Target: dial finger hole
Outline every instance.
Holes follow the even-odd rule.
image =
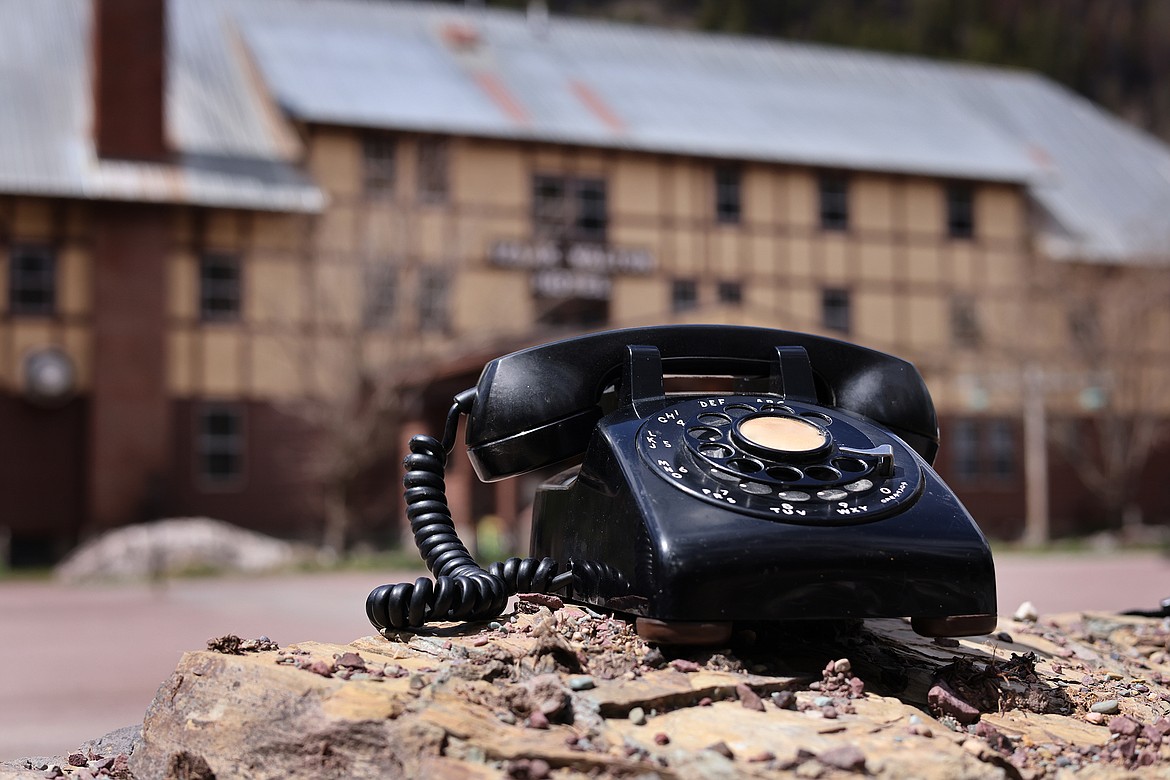
[[[833,419],[827,415],[816,412],[805,412],[800,415],[806,419],[824,425],[832,425]]]
[[[707,413],[699,416],[696,420],[704,425],[717,426],[725,426],[731,423],[730,417],[724,414],[711,413]]]
[[[844,473],[859,473],[863,472],[868,468],[868,464],[864,461],[857,458],[840,457],[832,460],[832,465]]]
[[[840,478],[840,472],[829,466],[818,465],[805,468],[805,473],[809,478],[820,481],[827,482],[834,481]]]
[[[688,434],[701,441],[709,441],[721,438],[722,434],[718,429],[704,426],[698,426],[688,429]]]
[[[789,466],[776,466],[767,469],[767,474],[774,479],[783,482],[794,482],[802,479],[804,475],[799,469]]]
[[[762,483],[749,481],[744,481],[739,484],[740,489],[747,493],[757,495],[765,495],[771,492],[771,488],[767,485]]]
[[[751,413],[757,411],[754,407],[744,404],[731,404],[724,407],[724,411],[735,416],[739,416],[747,413]]]
[[[720,444],[705,444],[699,447],[699,452],[707,457],[718,458],[727,458],[734,454],[733,448]]]
[[[739,475],[733,474],[717,469],[710,469],[709,474],[716,479],[726,482],[738,482],[741,478]]]
[[[748,458],[737,458],[728,462],[729,466],[743,473],[755,473],[763,470],[763,465],[758,461]]]

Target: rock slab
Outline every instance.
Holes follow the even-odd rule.
[[[215,641],[215,650],[188,652],[159,689],[126,762],[80,754],[80,765],[10,765],[0,778],[112,776],[167,779],[433,777],[472,778],[655,777],[672,778],[775,777],[1000,778],[1168,776],[1170,772],[1170,669],[1166,666],[1170,625],[1157,619],[1075,615],[1033,623],[1003,621],[996,636],[943,644],[916,636],[902,620],[871,621],[845,634],[818,638],[739,635],[733,648],[686,652],[648,646],[625,623],[570,606],[555,609],[521,602],[518,612],[500,620],[499,628],[448,625],[429,635],[370,636],[344,646],[307,642],[278,649],[266,642]],[[1116,701],[1118,713],[1105,716],[1095,704]]]

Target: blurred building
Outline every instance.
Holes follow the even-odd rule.
[[[404,409],[417,429],[436,426],[453,392],[473,384],[484,360],[515,348],[586,330],[674,322],[748,323],[838,336],[913,360],[927,377],[943,420],[942,472],[990,534],[1016,536],[1024,511],[1023,364],[1061,347],[1068,324],[1047,294],[1066,268],[1132,268],[1166,252],[1157,222],[1170,202],[1170,150],[1035,74],[776,42],[655,30],[513,12],[366,0],[0,0],[0,350],[0,495],[13,561],[53,557],[81,536],[107,527],[159,516],[205,514],[283,536],[318,535],[325,504],[302,463],[322,434],[305,398],[373,397],[368,383],[405,366],[424,403]],[[528,485],[475,486],[466,466],[455,465],[451,493],[459,511],[511,518],[525,506]],[[1056,532],[1086,528],[1089,487],[1065,475],[1054,458],[1048,494]],[[1055,410],[1075,415],[1097,376],[1069,370],[1063,387],[1033,383]],[[1155,481],[1140,497],[1148,518],[1170,512],[1168,489]],[[357,532],[384,529],[398,516],[396,499],[388,497]]]

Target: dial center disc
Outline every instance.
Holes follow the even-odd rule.
[[[743,420],[738,427],[739,434],[746,442],[764,449],[780,453],[804,454],[816,452],[829,445],[830,437],[828,432],[813,423],[796,417],[772,415],[760,415]]]

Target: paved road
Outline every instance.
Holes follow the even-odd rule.
[[[265,578],[187,579],[156,586],[67,587],[47,582],[8,582],[0,586],[0,761],[26,756],[62,754],[84,740],[140,720],[159,683],[167,678],[183,650],[204,648],[207,638],[232,632],[247,639],[265,635],[282,645],[309,639],[343,643],[371,632],[362,611],[366,592],[385,581],[413,578],[413,574],[338,573]],[[1042,612],[1151,608],[1170,593],[1170,561],[1154,555],[1115,555],[1103,557],[998,555],[997,560],[1001,612],[1010,613],[1027,598]]]

